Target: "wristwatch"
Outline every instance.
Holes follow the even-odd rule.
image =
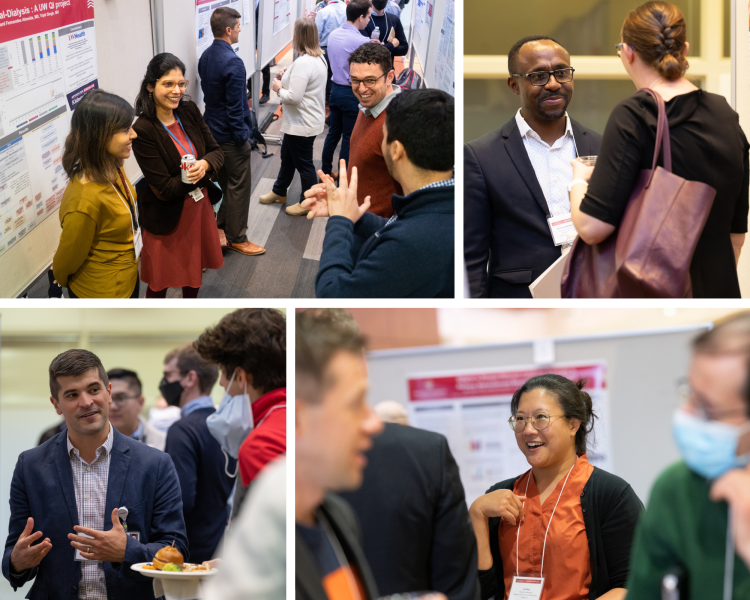
[[[568,191],[570,194],[572,186],[576,184],[581,183],[587,186],[588,186],[588,182],[582,179],[578,178],[573,180],[568,184]]]

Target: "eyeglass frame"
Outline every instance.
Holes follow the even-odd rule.
[[[522,430],[517,432],[513,423],[517,421],[515,414],[508,419],[508,423],[514,433],[524,433],[526,429],[529,424],[537,431],[544,431],[549,428],[553,418],[565,418],[565,415],[552,415],[543,412],[539,412],[531,416],[531,419],[535,419],[535,417],[540,415],[544,415],[550,419],[548,425],[542,429],[537,428],[532,420],[527,420]]]
[[[182,91],[186,91],[190,81],[186,79],[179,82],[174,82],[174,85],[170,86],[166,86],[166,82],[159,80],[155,82],[160,84],[169,91],[173,90],[175,87],[179,87]],[[184,88],[182,88],[181,84],[184,84]]]
[[[384,73],[384,74],[374,79],[374,82],[370,85],[367,84],[365,79],[359,80],[354,80],[358,82],[355,84],[352,80],[351,75],[347,78],[351,87],[353,88],[358,87],[361,83],[368,89],[372,89],[376,85],[378,80],[383,77],[386,77],[388,73]]]
[[[528,78],[529,84],[535,87],[541,87],[546,86],[549,82],[551,77],[554,76],[556,81],[558,84],[569,83],[573,81],[575,69],[572,67],[567,67],[562,69],[556,69],[552,71],[535,71],[525,74],[511,74],[511,77],[524,77],[529,78],[535,75],[546,74],[547,78],[544,82],[535,84]],[[560,81],[555,73],[562,71],[566,71],[570,70],[570,79],[566,81]]]
[[[628,45],[623,42],[617,44],[615,44],[615,48],[617,56],[620,57],[622,48],[626,45]],[[630,45],[631,50],[635,50],[634,46]]]
[[[747,409],[743,409],[729,410],[717,412],[708,413],[702,403],[698,402],[693,389],[690,385],[687,377],[681,377],[675,383],[678,394],[684,402],[694,408],[700,418],[706,421],[718,421],[721,419],[739,415],[742,410],[742,416],[748,416]]]
[[[129,400],[133,400],[138,399],[141,397],[139,396],[134,396],[120,397],[116,398],[113,396],[111,396],[112,402],[117,404],[119,405]]]

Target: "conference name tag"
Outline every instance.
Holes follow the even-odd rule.
[[[79,549],[75,549],[75,560],[78,561],[88,561],[92,559],[90,559],[85,558],[81,555],[81,551]],[[92,539],[94,539],[93,536],[90,536],[87,534],[79,532],[76,532],[76,535],[87,538]]]
[[[136,260],[138,260],[143,246],[142,231],[140,227],[133,233],[133,238],[135,253]]]
[[[203,198],[204,196],[201,190],[197,188],[188,194],[197,202]]]
[[[544,582],[544,577],[536,577],[514,576],[513,581],[509,595],[507,600],[540,600]]]
[[[564,244],[568,239],[568,234],[572,233],[571,239],[573,239],[577,233],[572,221],[572,216],[570,212],[556,216],[547,218],[554,244],[557,246]]]

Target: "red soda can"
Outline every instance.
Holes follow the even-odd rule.
[[[191,183],[188,178],[188,171],[195,165],[197,161],[193,155],[188,154],[181,157],[181,178],[184,183]]]

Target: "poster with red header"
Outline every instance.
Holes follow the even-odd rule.
[[[407,377],[410,425],[445,435],[458,465],[468,506],[494,484],[526,472],[530,467],[508,423],[512,395],[530,378],[547,373],[559,374],[573,381],[586,380],[584,390],[591,396],[596,418],[593,434],[589,436],[589,448],[587,459],[595,466],[611,470],[609,412],[606,382],[606,365],[603,361],[590,363],[558,364],[547,367],[516,367],[507,369],[426,373],[413,374]]]
[[[84,94],[98,86],[93,0],[56,0],[45,2],[26,0],[4,0],[0,5],[0,255],[14,246],[38,224],[58,209],[68,180],[61,163],[64,143],[69,131],[70,115]]]

